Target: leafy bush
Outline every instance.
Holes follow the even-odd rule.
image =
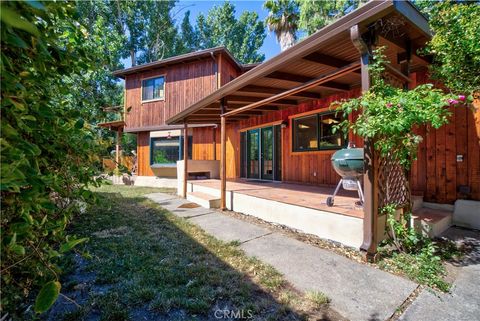
[[[409,168],[412,160],[416,158],[418,144],[422,141],[422,137],[414,133],[413,128],[428,125],[434,128],[438,128],[447,123],[450,114],[447,107],[454,103],[459,104],[461,100],[466,100],[465,96],[459,97],[445,93],[441,90],[434,88],[432,84],[421,85],[411,90],[406,90],[402,88],[397,88],[384,81],[385,63],[389,63],[383,54],[384,46],[373,51],[372,62],[369,66],[372,82],[372,87],[359,98],[333,103],[339,107],[338,111],[343,113],[345,120],[336,129],[342,128],[345,132],[352,131],[363,138],[373,140],[375,150],[379,152],[381,157],[395,157],[405,168]],[[349,121],[348,115],[357,111],[362,113],[352,122]]]
[[[480,43],[479,39],[480,29],[480,6],[478,1],[441,1],[432,6],[428,4],[430,19],[430,25],[434,35],[426,48],[424,52],[433,56],[434,62],[431,68],[433,77],[440,80],[450,89],[456,92],[470,95],[476,92],[480,92]]]
[[[68,97],[75,88],[71,88],[67,80],[81,75],[96,68],[97,57],[94,44],[89,38],[85,30],[76,20],[75,2],[1,2],[1,69],[2,81],[1,104],[1,254],[1,311],[15,318],[24,319],[23,313],[43,284],[35,305],[36,312],[45,311],[55,300],[60,290],[59,269],[55,263],[62,254],[85,240],[66,235],[65,229],[75,213],[84,207],[83,201],[93,199],[88,187],[100,184],[94,178],[97,173],[93,164],[99,161],[96,155],[100,145],[95,133],[82,117],[82,113]]]
[[[382,213],[387,215],[387,230],[391,237],[384,241],[380,252],[383,259],[379,264],[388,270],[400,271],[419,283],[434,287],[443,291],[449,291],[450,285],[442,279],[446,272],[442,262],[442,257],[436,243],[427,237],[415,230],[409,223],[411,215],[410,212],[398,220],[395,216],[396,209],[396,205],[388,205],[382,209]],[[389,246],[395,245],[394,250]]]

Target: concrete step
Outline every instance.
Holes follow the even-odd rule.
[[[414,211],[414,212],[422,208],[423,206],[423,196],[417,195],[412,195],[412,211]]]
[[[205,208],[219,208],[220,206],[220,198],[217,197],[206,193],[200,192],[188,192],[187,195],[187,200],[188,200],[201,206]]]
[[[431,237],[438,236],[450,227],[452,223],[453,212],[445,210],[422,207],[422,208],[413,211],[413,215],[414,225],[417,230],[421,232],[425,235]]]

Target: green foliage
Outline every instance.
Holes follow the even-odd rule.
[[[34,308],[37,313],[42,313],[48,310],[53,304],[57,299],[60,293],[61,285],[58,281],[52,281],[45,284],[40,291],[36,299]]]
[[[328,1],[306,0],[297,0],[300,8],[299,27],[304,30],[310,35],[348,13],[354,10],[367,1],[365,0],[346,0]]]
[[[403,272],[412,279],[418,282],[438,289],[442,291],[449,291],[450,285],[442,279],[446,272],[442,262],[442,257],[439,253],[440,251],[435,242],[415,230],[410,224],[411,213],[397,219],[396,214],[396,205],[391,204],[382,208],[382,213],[387,215],[387,232],[391,237],[383,242],[384,247],[379,250],[383,258],[379,265],[388,270]],[[388,247],[392,245],[396,246],[394,250]]]
[[[269,10],[269,13],[266,19],[266,23],[270,31],[274,31],[281,47],[282,51],[294,45],[297,38],[296,32],[297,32],[299,25],[299,6],[295,0],[267,0],[264,4],[264,8]]]
[[[458,93],[471,94],[476,91],[480,91],[480,5],[478,1],[467,1],[463,2],[443,1],[436,4],[430,8],[430,25],[434,35],[426,48],[425,52],[432,55],[434,59],[434,63],[431,68],[433,77],[440,80],[449,88]]]
[[[366,139],[373,140],[375,150],[379,151],[381,157],[392,157],[399,161],[401,165],[408,169],[412,160],[416,158],[417,146],[424,139],[413,131],[417,127],[427,125],[437,129],[448,122],[450,113],[448,109],[450,104],[456,104],[461,108],[460,101],[454,99],[454,95],[446,94],[441,90],[434,88],[432,84],[421,85],[409,90],[394,87],[386,82],[383,77],[385,60],[383,53],[384,48],[380,48],[374,51],[372,62],[369,66],[372,82],[371,88],[360,97],[332,104],[335,106],[340,104],[338,111],[344,114],[345,120],[337,128],[343,128],[345,132],[350,131]],[[362,112],[350,123],[348,115],[356,112]]]
[[[37,300],[38,311],[42,311],[49,306],[53,299],[53,285],[57,286],[58,277],[60,271],[55,263],[62,253],[82,241],[66,237],[65,229],[76,213],[84,207],[83,202],[94,200],[87,187],[100,185],[94,178],[97,174],[94,164],[99,161],[96,153],[104,147],[84,117],[85,113],[72,102],[71,79],[79,79],[85,74],[97,69],[100,61],[95,42],[77,19],[75,2],[1,2],[1,66],[2,81],[1,104],[1,224],[1,272],[2,284],[1,309],[15,319],[23,317],[23,312],[42,285],[48,283]]]
[[[258,19],[257,12],[243,11],[238,20],[235,16],[235,7],[231,2],[226,2],[221,6],[215,6],[210,10],[206,16],[200,12],[197,18],[197,24],[195,30],[197,37],[198,45],[198,49],[204,49],[219,46],[225,46],[241,63],[249,63],[260,62],[264,60],[265,56],[257,51],[261,47],[266,36],[264,23]]]

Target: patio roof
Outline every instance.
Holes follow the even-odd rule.
[[[309,100],[316,99],[357,88],[361,85],[360,54],[350,38],[350,29],[357,25],[361,34],[374,29],[378,46],[388,46],[385,53],[391,63],[387,67],[388,71],[403,82],[408,81],[408,77],[400,71],[403,58],[411,52],[410,72],[425,67],[429,60],[416,54],[417,49],[422,47],[431,35],[427,19],[408,1],[372,1],[320,30],[314,34],[269,60],[240,76],[173,117],[167,120],[167,124],[196,123],[220,123],[221,105],[223,99],[226,107],[222,114],[227,117],[227,122],[232,122],[299,104]]]

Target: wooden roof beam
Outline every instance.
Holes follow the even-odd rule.
[[[247,102],[245,103],[257,102],[262,97],[243,96],[231,95],[231,96],[224,97],[228,103],[233,102]],[[295,100],[291,100],[283,99],[275,102],[276,105],[287,105],[285,106],[297,105],[297,101]]]
[[[278,100],[288,97],[296,93],[304,91],[343,76],[356,70],[360,69],[360,63],[353,63],[346,66],[339,68],[334,71],[324,74],[319,77],[306,82],[301,85],[273,96],[251,104],[235,110],[229,111],[221,116],[229,117],[246,111],[251,110],[266,104],[274,103]]]
[[[405,51],[407,50],[407,44],[409,40],[404,37],[400,38],[394,38],[387,35],[379,35],[379,38],[390,47],[393,45],[395,47],[400,50]],[[422,48],[418,46],[413,43],[411,43],[411,56],[414,57],[422,62],[422,63],[427,64],[431,64],[433,60],[431,56],[421,56],[417,54],[417,51]]]
[[[332,67],[339,68],[340,68],[351,63],[350,61],[345,60],[332,56],[317,52],[314,52],[302,58],[304,60]],[[359,71],[354,72],[359,74]]]
[[[257,93],[278,94],[284,91],[286,89],[281,88],[269,87],[264,86],[248,85],[237,91],[242,92],[246,92],[246,93],[250,92]],[[291,96],[294,97],[303,98],[320,99],[321,95],[317,93],[307,92],[302,92]]]
[[[266,76],[267,78],[271,78],[275,79],[288,81],[301,83],[305,83],[315,79],[307,76],[300,75],[283,72],[277,71]],[[332,81],[322,83],[322,84],[317,86],[330,89],[342,91],[346,91],[350,89],[350,86],[348,85]]]

